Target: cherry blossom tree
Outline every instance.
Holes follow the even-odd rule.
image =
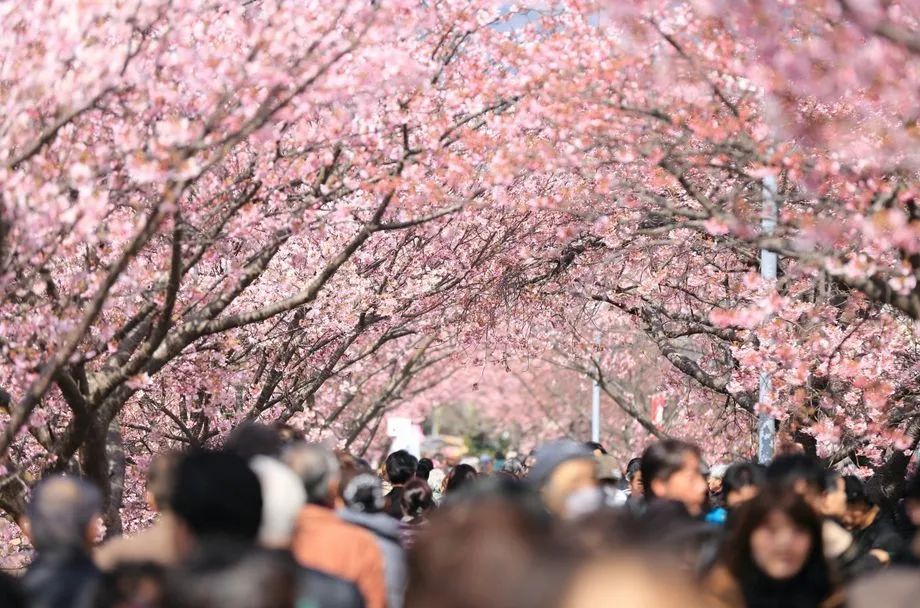
[[[756,412],[768,411],[778,418],[782,440],[798,442],[832,464],[847,464],[872,479],[882,493],[894,493],[920,438],[917,401],[917,293],[916,136],[917,4],[912,2],[822,2],[658,2],[608,3],[595,13],[573,13],[565,29],[538,49],[545,64],[573,54],[580,59],[565,68],[565,85],[543,91],[540,104],[555,136],[536,154],[528,141],[516,150],[516,158],[548,157],[575,170],[566,175],[565,196],[543,198],[544,205],[568,213],[573,220],[558,229],[570,240],[532,251],[521,283],[538,301],[553,298],[555,311],[602,302],[644,332],[673,373],[661,373],[655,387],[674,400],[689,378],[697,396],[680,404],[694,419],[684,434],[704,436],[727,420],[750,429]],[[586,323],[555,323],[550,341],[579,362],[574,366],[600,380],[624,376],[622,366],[604,369]],[[759,249],[768,248],[781,255],[779,280],[765,285],[758,276]],[[761,229],[761,216],[766,205],[779,206],[778,223],[771,232]],[[761,372],[772,378],[772,389],[763,403],[757,396]],[[648,412],[635,408],[632,418],[641,423]],[[617,345],[603,334],[603,351]],[[753,447],[750,439],[731,444]]]
[[[0,507],[16,516],[31,482],[42,474],[76,468],[106,489],[109,529],[119,530],[121,463],[130,464],[137,449],[157,450],[167,442],[206,445],[242,419],[289,420],[332,435],[349,446],[369,441],[391,403],[437,383],[447,346],[482,338],[498,305],[489,293],[511,293],[506,284],[517,235],[543,230],[556,235],[550,212],[493,204],[525,169],[508,165],[507,143],[540,135],[509,110],[529,87],[537,92],[546,82],[521,78],[514,69],[527,53],[494,24],[514,17],[490,3],[308,3],[287,1],[1,3],[3,31],[0,98],[5,112],[0,131],[0,266],[5,291],[0,312],[4,424],[0,439]],[[546,175],[530,177],[532,187],[554,190]]]
[[[103,2],[48,0],[30,3],[0,2],[0,357],[0,509],[15,518],[36,478],[53,471],[78,470],[105,488],[109,529],[140,522],[138,474],[149,454],[167,446],[212,444],[242,420],[282,421],[360,452],[372,445],[386,413],[402,406],[420,412],[445,395],[467,391],[478,372],[516,390],[505,412],[575,435],[573,401],[588,378],[601,382],[611,413],[607,427],[630,454],[651,436],[680,434],[703,440],[712,456],[742,456],[753,448],[751,421],[764,409],[778,417],[781,433],[835,464],[849,462],[892,490],[920,440],[916,325],[920,312],[915,99],[918,81],[917,2],[650,0],[509,7],[483,0],[318,3],[300,0],[114,0]],[[761,247],[781,254],[779,280],[765,284],[756,276]],[[775,230],[760,229],[764,204],[780,208]],[[761,371],[773,378],[771,394],[761,403],[756,390]]]
[[[834,463],[846,460],[885,482],[900,480],[920,434],[916,399],[917,240],[914,112],[917,8],[913,2],[749,2],[708,2],[645,2],[610,9],[611,28],[620,33],[608,62],[595,62],[578,75],[579,113],[565,125],[594,172],[585,171],[603,197],[586,207],[575,197],[570,212],[593,220],[592,231],[604,241],[603,254],[568,276],[581,296],[606,303],[631,317],[658,346],[662,358],[726,403],[726,414],[768,410],[780,420],[782,431]],[[757,276],[758,248],[772,249],[782,256],[779,281],[764,285]],[[771,233],[761,229],[761,212],[768,203],[780,206],[779,223]],[[769,373],[774,385],[766,403],[757,403],[759,373]],[[690,343],[702,357],[681,352]]]

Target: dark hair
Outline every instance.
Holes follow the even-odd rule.
[[[187,454],[179,464],[177,469],[175,491],[172,500],[172,508],[177,517],[186,523],[195,537],[227,536],[249,541],[255,541],[260,526],[262,507],[262,496],[258,478],[243,459],[236,454],[220,452],[199,451]]]
[[[561,552],[554,544],[552,521],[535,490],[530,486],[498,477],[485,479],[453,497],[435,511],[418,534],[413,550],[408,553],[409,584],[404,604],[406,608],[469,608],[476,606],[507,608],[556,604],[544,596],[539,604],[529,596],[530,592],[549,592],[564,589],[565,584],[551,579],[549,575],[560,573],[558,568],[544,576],[538,569],[540,559],[546,556],[557,557]],[[476,556],[472,560],[461,556]]]
[[[520,479],[526,472],[524,465],[518,458],[513,457],[505,460],[499,473],[504,474],[514,479]]]
[[[913,500],[920,499],[920,471],[918,471],[907,481],[904,494],[904,498]]]
[[[601,443],[592,441],[589,441],[584,444],[588,449],[592,451],[599,450],[602,454],[606,455],[608,453]]]
[[[294,443],[307,440],[303,431],[294,427],[289,424],[281,422],[275,422],[270,426],[277,431],[283,445],[285,446]]]
[[[423,458],[418,461],[416,469],[416,477],[417,477],[426,481],[429,479],[429,473],[433,470],[434,466],[433,462],[427,458]]]
[[[813,457],[803,454],[785,454],[777,457],[768,467],[766,473],[768,482],[791,488],[800,482],[804,483],[815,495],[823,492],[825,480],[825,468]]]
[[[448,475],[444,493],[451,493],[469,484],[476,479],[478,475],[476,471],[472,466],[465,464],[459,464],[452,469]]]
[[[404,450],[399,450],[392,453],[387,457],[385,465],[387,476],[391,484],[398,485],[404,484],[415,475],[418,463],[417,458]]]
[[[866,493],[864,485],[858,477],[851,475],[844,476],[844,479],[847,505],[856,505],[873,506],[874,502],[869,497]]]
[[[641,457],[633,457],[628,463],[626,469],[626,480],[631,481],[637,472],[641,472],[641,467],[642,461]]]
[[[227,541],[212,540],[201,546],[183,566],[172,571],[167,579],[166,606],[173,608],[293,608],[297,599],[297,572],[293,562],[282,553],[270,551]]]
[[[236,454],[247,461],[258,455],[278,458],[282,452],[283,442],[281,432],[277,429],[261,423],[253,422],[244,422],[230,433],[224,444],[223,451]]]
[[[180,456],[177,452],[163,452],[154,456],[147,471],[147,489],[156,503],[156,507],[161,510],[169,507],[172,497],[175,484],[175,475]]]
[[[832,492],[837,490],[837,483],[840,478],[841,480],[841,475],[838,471],[831,469],[825,469],[822,481],[822,493]]]
[[[817,606],[832,593],[833,587],[829,569],[823,551],[821,519],[802,497],[788,487],[777,485],[769,485],[759,495],[739,508],[737,525],[723,549],[721,560],[741,586],[746,605],[761,605],[768,599],[771,605],[780,605],[794,607]],[[784,581],[773,580],[757,566],[751,551],[751,538],[755,531],[763,525],[770,515],[778,510],[791,519],[794,525],[806,531],[811,541],[808,558],[800,571],[791,579]]]
[[[655,497],[652,487],[654,479],[666,481],[684,467],[684,462],[687,455],[692,455],[701,460],[701,452],[697,446],[677,439],[667,439],[650,445],[644,452],[641,458],[641,471],[645,497],[649,499]]]
[[[426,481],[420,478],[415,478],[406,483],[401,494],[401,508],[404,517],[415,518],[426,513],[435,506],[432,490]]]
[[[761,487],[765,482],[765,469],[760,465],[749,462],[740,462],[732,465],[727,469],[723,477],[723,494],[727,496],[728,492],[738,491],[748,486]]]
[[[27,606],[25,595],[21,589],[20,584],[18,580],[0,571],[0,606],[11,608],[26,608]]]
[[[96,590],[94,604],[94,608],[112,608],[124,606],[141,606],[152,608],[159,606],[165,606],[164,602],[165,570],[162,566],[152,563],[128,563],[120,564],[113,570],[104,574]]]

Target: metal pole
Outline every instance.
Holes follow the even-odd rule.
[[[599,442],[600,436],[600,384],[595,380],[592,387],[592,415],[591,436],[593,442]]]
[[[772,461],[775,449],[775,419],[767,413],[761,412],[758,416],[758,463],[767,464]],[[777,187],[776,178],[772,176],[768,176],[763,179],[762,231],[764,235],[772,234],[776,228],[778,214],[776,198]],[[761,248],[761,277],[766,281],[772,281],[776,280],[778,258],[777,253]],[[771,378],[767,373],[761,372],[759,382],[759,403],[765,403],[771,390]]]

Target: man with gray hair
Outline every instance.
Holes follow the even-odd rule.
[[[23,586],[31,608],[81,608],[91,604],[101,575],[90,557],[90,549],[99,530],[102,499],[99,491],[89,483],[73,477],[53,476],[43,480],[35,487],[22,524],[36,551],[36,557],[23,577]]]
[[[292,553],[303,566],[355,583],[364,597],[366,608],[384,608],[387,604],[383,559],[373,534],[340,518],[334,511],[341,477],[338,462],[333,453],[321,445],[301,443],[289,447],[284,456],[284,461],[300,479],[306,492],[307,503],[300,511],[292,544]]]

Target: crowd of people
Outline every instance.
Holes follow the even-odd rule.
[[[671,439],[654,443],[623,468],[599,445],[563,440],[547,443],[526,459],[498,457],[481,468],[463,462],[452,467],[399,450],[389,455],[378,470],[362,459],[288,436],[271,426],[250,424],[238,428],[218,450],[160,454],[148,469],[147,502],[158,514],[152,527],[96,545],[103,502],[99,489],[74,476],[44,478],[34,489],[21,525],[35,549],[35,558],[21,577],[0,578],[0,605],[17,608],[593,608],[605,606],[751,608],[904,607],[920,605],[920,479],[914,474],[897,499],[874,497],[857,477],[844,476],[803,453],[781,454],[767,467],[748,462],[708,466],[697,446]]]

